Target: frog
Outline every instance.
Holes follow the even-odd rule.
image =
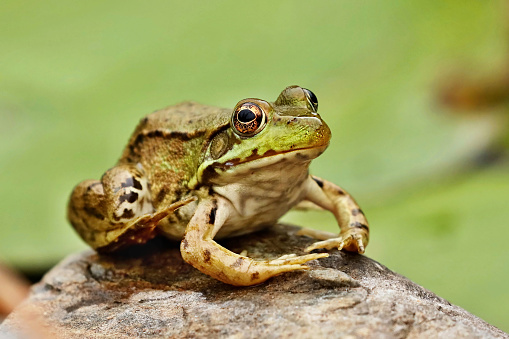
[[[324,152],[330,143],[331,130],[318,113],[318,99],[312,91],[299,86],[289,86],[282,91],[274,102],[253,98],[241,99],[232,109],[209,106],[193,102],[185,102],[156,111],[141,119],[116,165],[105,172],[99,180],[86,180],[75,186],[70,197],[67,214],[71,224],[84,241],[99,253],[112,253],[134,245],[146,243],[159,234],[179,242],[183,260],[205,274],[224,283],[237,286],[249,286],[259,284],[282,273],[310,269],[309,261],[327,257],[332,249],[363,253],[369,241],[369,225],[363,212],[351,195],[342,188],[309,172],[310,162]],[[275,225],[279,219],[291,209],[319,209],[332,212],[341,231],[337,234],[303,228],[300,234],[318,239],[299,255],[292,253],[273,259],[262,260],[250,258],[245,252],[235,253],[220,245],[216,240],[248,234]]]

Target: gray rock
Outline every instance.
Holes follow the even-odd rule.
[[[310,262],[311,270],[283,274],[255,287],[237,287],[226,285],[203,274],[181,260],[177,244],[161,239],[155,239],[148,244],[113,256],[100,256],[90,251],[70,256],[49,272],[42,281],[33,287],[30,298],[10,315],[0,327],[0,337],[30,337],[99,338],[158,338],[162,337],[183,338],[350,338],[509,338],[505,333],[378,263],[362,255],[333,251],[330,257]],[[314,240],[294,235],[298,228],[279,225],[269,230],[221,242],[228,248],[238,253],[245,249],[254,258],[275,258],[288,253],[299,253]]]

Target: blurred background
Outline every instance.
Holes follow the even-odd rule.
[[[65,217],[67,199],[74,185],[86,178],[99,178],[105,170],[114,165],[139,119],[157,109],[186,100],[231,108],[241,99],[252,96],[274,101],[284,87],[296,84],[311,89],[318,97],[321,115],[331,128],[334,137],[327,152],[313,163],[311,172],[348,189],[361,205],[371,224],[371,242],[365,254],[491,323],[509,332],[509,163],[508,158],[509,136],[509,8],[504,1],[451,0],[446,2],[422,0],[406,1],[266,1],[252,2],[219,1],[194,3],[178,1],[127,2],[123,1],[23,1],[3,0],[0,5],[0,238],[0,261],[34,281],[67,254],[87,248],[72,230]],[[334,232],[338,229],[330,213],[291,213],[283,220]]]

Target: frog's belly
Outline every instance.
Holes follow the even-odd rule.
[[[230,216],[217,234],[216,238],[235,236],[255,231],[274,224],[290,209],[303,199],[305,192],[303,188],[303,183],[308,177],[307,166],[290,167],[286,164],[280,164],[259,174],[251,173],[240,182],[218,187],[214,187],[214,191],[229,200],[232,205]]]

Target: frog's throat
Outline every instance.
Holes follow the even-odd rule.
[[[329,145],[326,145],[282,151],[278,152],[270,150],[262,154],[254,152],[248,157],[241,159],[233,159],[223,163],[215,161],[202,164],[194,177],[190,181],[188,185],[190,189],[195,189],[200,185],[206,183],[211,176],[221,176],[221,174],[231,172],[241,172],[266,167],[278,162],[285,161],[295,162],[296,166],[300,163],[305,166],[309,166],[310,161],[322,154]]]

